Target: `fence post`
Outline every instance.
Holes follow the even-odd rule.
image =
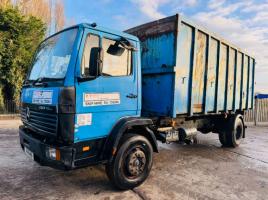
[[[257,124],[258,118],[257,120],[258,116],[258,98],[255,98],[255,104],[254,108],[255,106],[254,111],[254,125],[257,126]]]

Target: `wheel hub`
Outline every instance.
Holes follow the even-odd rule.
[[[142,173],[145,167],[146,160],[146,156],[145,156],[144,152],[138,149],[137,149],[131,153],[128,157],[127,162],[127,169],[129,173],[133,176],[136,176]]]

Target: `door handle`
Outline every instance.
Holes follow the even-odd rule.
[[[134,94],[130,93],[132,94],[129,94],[125,97],[129,98],[134,99],[132,98],[137,98],[138,96]]]

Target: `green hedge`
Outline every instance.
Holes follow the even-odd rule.
[[[4,107],[3,103],[6,101],[19,101],[20,91],[23,81],[31,64],[32,59],[36,49],[38,45],[43,39],[45,35],[46,29],[46,25],[40,20],[35,17],[31,16],[25,16],[21,14],[19,10],[15,7],[4,8],[0,9],[0,110]]]

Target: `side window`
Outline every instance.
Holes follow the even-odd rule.
[[[104,51],[103,64],[102,75],[105,76],[127,76],[131,74],[131,50],[126,49],[117,42],[116,41],[105,38],[103,38],[102,43],[103,53]]]
[[[100,40],[98,36],[94,35],[88,35],[86,39],[83,55],[82,59],[81,70],[81,75],[84,76],[89,76],[90,74],[90,64],[92,63],[90,59],[91,52],[92,48],[99,47],[99,40]]]

